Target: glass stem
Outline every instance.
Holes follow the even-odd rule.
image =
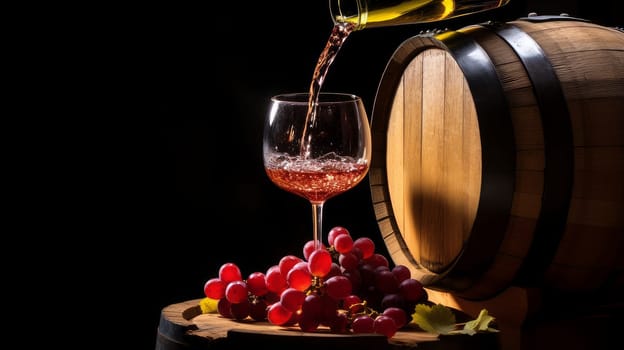
[[[322,247],[322,225],[323,203],[312,203],[313,228],[313,232],[314,248],[316,251]]]

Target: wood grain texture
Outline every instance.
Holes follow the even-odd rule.
[[[553,135],[568,133],[565,128],[545,128],[545,121],[552,117],[542,111],[543,103],[550,100],[541,95],[518,52],[501,37],[475,24],[451,33],[411,38],[396,50],[385,71],[376,98],[371,122],[375,145],[370,173],[374,208],[381,234],[394,262],[410,267],[413,275],[427,285],[468,299],[481,300],[491,298],[513,285],[545,288],[563,293],[580,294],[593,293],[624,294],[624,130],[624,32],[584,21],[555,19],[541,22],[519,20],[508,23],[531,37],[550,65],[563,95],[572,142],[562,150],[561,157],[569,155],[572,163],[570,170],[557,169],[554,162],[558,157],[553,151]],[[483,142],[487,137],[484,126],[494,119],[479,112],[493,102],[478,98],[476,88],[492,83],[466,74],[473,65],[457,41],[473,42],[488,55],[503,93],[506,110],[498,118],[509,118],[512,127],[514,166],[512,171],[491,175],[488,169],[497,164],[486,164],[487,155],[502,151],[497,145]],[[486,203],[483,188],[497,189],[497,181],[510,179],[514,183],[508,212],[483,212]],[[572,180],[569,199],[550,199],[558,173]],[[552,208],[563,214],[563,228],[558,232],[544,230],[542,223],[552,217]],[[499,215],[506,216],[506,226],[496,231],[475,227],[476,222],[486,222]],[[461,260],[465,256],[485,256],[481,261]],[[547,255],[546,266],[534,258]],[[553,234],[557,239],[544,239]],[[521,270],[524,278],[517,278]]]
[[[375,334],[333,334],[323,326],[316,332],[303,332],[297,326],[285,327],[273,325],[267,322],[259,322],[248,319],[240,321],[224,318],[217,314],[202,314],[198,305],[201,298],[170,305],[164,308],[161,313],[156,350],[201,349],[236,349],[253,343],[253,347],[277,349],[287,348],[304,349],[347,349],[351,348],[380,350],[419,349],[439,350],[444,349],[476,349],[493,350],[499,348],[499,333],[483,333],[473,336],[463,335],[441,336],[413,329],[404,329],[398,332],[391,339]]]

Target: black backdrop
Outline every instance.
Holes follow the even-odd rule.
[[[109,88],[101,93],[109,104],[100,134],[105,129],[103,154],[106,158],[93,185],[99,187],[97,213],[89,210],[90,229],[103,232],[94,244],[106,250],[93,274],[108,281],[92,287],[110,299],[123,300],[125,309],[111,311],[118,317],[112,337],[120,337],[134,349],[153,349],[161,309],[170,304],[203,297],[203,282],[216,275],[221,263],[236,262],[246,275],[255,271],[264,271],[286,254],[300,254],[303,243],[311,238],[311,208],[306,201],[276,188],[264,174],[261,156],[261,131],[268,99],[276,93],[307,90],[316,61],[328,37],[332,25],[325,0],[277,1],[226,4],[214,9],[211,1],[200,5],[153,3],[126,13],[119,24],[112,20],[115,34],[106,45],[114,50],[103,53],[108,64],[100,71]],[[533,12],[544,14],[566,13],[609,26],[622,25],[622,14],[616,10],[617,1],[514,0],[503,9],[431,25],[414,25],[366,30],[354,33],[347,41],[329,71],[323,90],[350,92],[362,96],[369,112],[386,62],[402,41],[426,29],[445,28],[454,29],[488,20],[509,21]],[[368,182],[364,181],[356,189],[330,200],[325,206],[325,232],[334,225],[344,225],[356,236],[368,236],[377,240],[380,252],[384,252],[370,202]]]

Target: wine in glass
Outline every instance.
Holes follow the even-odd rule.
[[[302,92],[277,95],[271,98],[269,111],[264,125],[263,144],[263,156],[266,173],[273,183],[285,190],[308,200],[312,204],[313,226],[313,240],[316,250],[322,246],[322,229],[323,205],[329,199],[355,187],[367,174],[371,158],[371,136],[367,115],[361,98],[355,95],[343,93],[320,92],[315,99],[310,99],[311,94]]]

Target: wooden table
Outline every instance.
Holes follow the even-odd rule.
[[[224,318],[217,314],[202,314],[199,304],[200,298],[170,305],[162,309],[157,335],[156,350],[176,350],[239,349],[245,347],[275,349],[279,348],[301,350],[313,349],[317,350],[348,349],[360,350],[364,349],[387,350],[412,349],[427,350],[468,350],[472,349],[487,350],[500,349],[498,333],[487,333],[472,335],[453,335],[441,336],[421,331],[406,329],[397,332],[391,339],[375,334],[334,334],[322,329],[316,332],[304,332],[296,327],[285,327],[273,325],[267,322],[247,321],[240,321]]]

